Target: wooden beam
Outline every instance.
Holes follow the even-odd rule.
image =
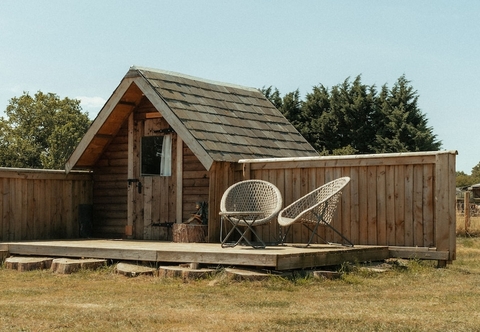
[[[128,155],[127,178],[132,179],[136,178],[135,170],[134,153],[134,115],[135,114],[131,113],[128,120]],[[129,184],[127,191],[127,224],[125,230],[125,235],[129,238],[134,238],[134,228],[135,198],[135,188],[133,184]]]
[[[419,259],[434,260],[448,260],[450,255],[449,251],[437,251],[436,248],[414,247],[409,247],[389,246],[389,254],[391,258]]]
[[[380,154],[337,156],[300,157],[292,158],[276,158],[254,159],[242,159],[237,162],[240,164],[250,164],[251,170],[265,169],[284,169],[299,168],[322,167],[340,167],[363,166],[386,166],[403,165],[406,157],[411,163],[418,164],[434,164],[438,155],[456,155],[457,151],[434,151],[432,152],[391,153]],[[241,170],[242,165],[238,165],[238,170]]]
[[[434,191],[435,203],[435,245],[439,251],[446,251],[450,253],[449,261],[455,259],[456,251],[456,234],[455,195],[456,191],[455,184],[455,159],[453,155],[440,154],[436,156],[437,158],[435,173]]]
[[[176,189],[177,187],[176,194],[176,223],[183,223],[183,141],[179,135],[177,135],[176,154]]]
[[[152,113],[143,113],[145,114],[145,118],[148,119],[158,118],[162,118],[162,115],[160,113],[156,112]]]
[[[89,144],[93,139],[103,125],[106,121],[122,97],[129,88],[133,81],[130,77],[122,80],[120,84],[106,103],[78,145],[70,157],[67,161],[65,165],[65,169],[68,174],[71,171],[87,148]]]
[[[303,251],[295,252],[288,255],[279,255],[277,263],[277,270],[286,270],[302,268],[312,268],[322,266],[329,266],[340,265],[346,262],[380,261],[388,258],[389,253],[387,247],[383,246],[366,246],[344,247],[325,246],[323,252],[311,251],[313,252]]]
[[[76,171],[66,174],[65,171],[61,170],[35,169],[21,168],[6,168],[0,167],[0,178],[7,179],[7,178],[16,179],[24,179],[47,180],[90,180],[92,177],[92,173],[88,171]]]

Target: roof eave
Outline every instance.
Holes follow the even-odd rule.
[[[92,123],[90,127],[77,146],[65,164],[65,170],[68,174],[72,169],[76,168],[79,161],[85,153],[100,130],[114,110],[119,104],[122,98],[132,84],[134,80],[133,78],[124,78],[108,100]],[[81,168],[88,168],[88,165],[82,165]],[[129,108],[133,109],[132,104]]]

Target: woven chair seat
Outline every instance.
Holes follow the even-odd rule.
[[[278,216],[278,222],[280,226],[287,227],[284,237],[285,238],[291,225],[297,223],[303,224],[312,231],[310,238],[306,246],[309,246],[320,224],[325,225],[332,229],[351,245],[354,245],[339,232],[330,225],[336,209],[342,193],[341,191],[350,181],[350,177],[342,177],[325,184],[295,201],[281,211]],[[308,224],[314,224],[314,230],[309,228]]]
[[[255,248],[265,248],[265,243],[258,235],[252,227],[268,224],[276,218],[282,207],[282,197],[280,192],[276,186],[269,182],[261,180],[246,180],[237,183],[229,187],[225,192],[222,197],[220,205],[221,227],[220,239],[223,247],[230,247],[238,245],[243,239],[250,245]],[[255,245],[245,236],[248,229],[260,241],[260,245]],[[239,240],[232,244],[226,242],[236,230],[241,235]],[[232,225],[232,228],[223,239],[223,228],[226,220]],[[239,227],[247,229],[240,230]]]

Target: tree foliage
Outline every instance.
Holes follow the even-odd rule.
[[[375,85],[370,86],[361,83],[361,76],[357,76],[353,82],[348,78],[342,83],[329,89],[322,85],[314,86],[312,92],[306,94],[305,101],[301,100],[298,90],[287,94],[282,98],[279,91],[271,87],[261,89],[265,95],[285,116],[309,142],[320,153],[324,155],[335,154],[354,154],[429,151],[435,151],[440,149],[441,143],[428,125],[426,117],[418,107],[418,95],[405,76],[401,76],[390,90],[385,84],[378,93]]]
[[[45,94],[39,91],[33,97],[26,93],[19,97],[15,97],[10,100],[5,112],[8,118],[0,117],[0,167],[42,168],[61,169],[72,152],[91,124],[87,113],[83,113],[78,100],[66,98],[60,99],[56,94],[50,93]]]
[[[480,162],[475,166],[473,167],[470,175],[467,174],[463,172],[456,172],[456,186],[459,187],[467,187],[476,184],[480,183]]]

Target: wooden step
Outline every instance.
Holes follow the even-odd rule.
[[[236,268],[226,268],[225,271],[226,275],[230,278],[235,280],[239,280],[258,281],[265,280],[273,276],[272,275],[271,273],[263,272],[259,270],[250,269]]]
[[[10,269],[17,270],[22,272],[25,271],[37,270],[46,269],[50,269],[53,259],[54,258],[42,257],[9,257],[5,259],[5,268]]]
[[[64,274],[70,274],[78,271],[82,269],[94,270],[103,267],[107,265],[107,261],[103,259],[78,259],[62,258],[58,258],[53,260],[50,270],[55,273]]]
[[[181,278],[184,280],[192,280],[208,278],[216,273],[216,269],[201,268],[197,269],[193,269],[189,267],[181,266],[160,266],[158,272],[158,276],[162,278]]]
[[[157,274],[157,269],[151,267],[134,264],[122,262],[121,262],[116,265],[115,270],[116,273],[124,275],[130,277],[134,277],[142,275],[151,275],[153,276]]]

